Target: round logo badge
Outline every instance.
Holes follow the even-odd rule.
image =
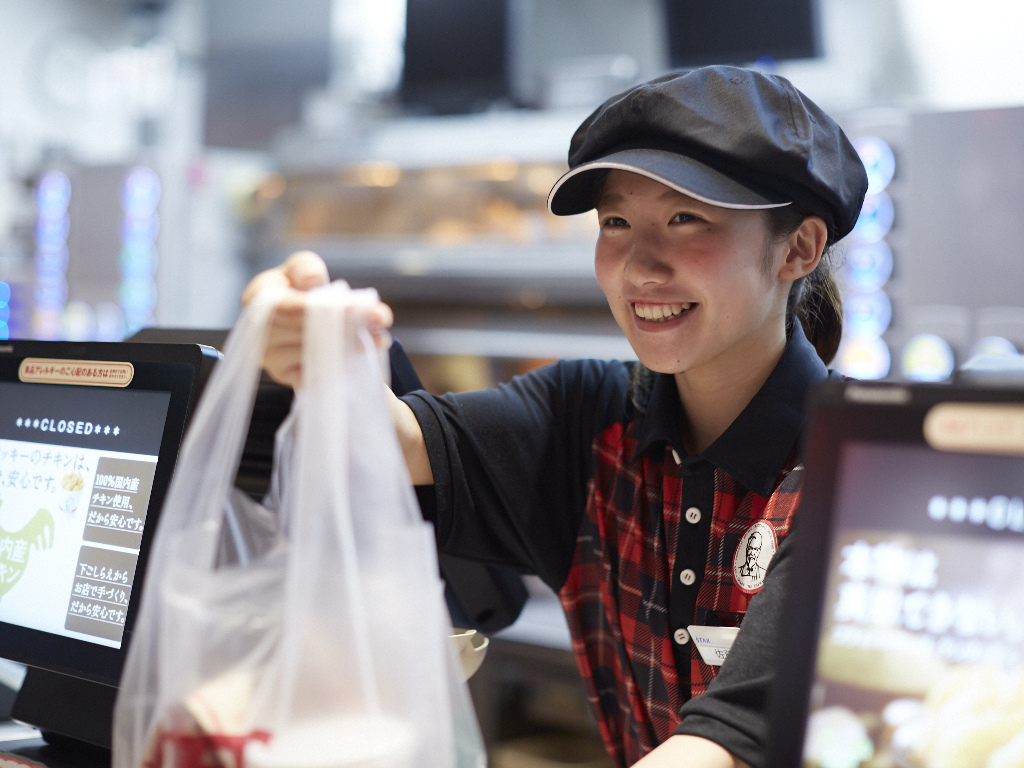
[[[766,570],[777,548],[777,541],[773,527],[764,521],[759,521],[750,526],[740,539],[733,558],[733,573],[736,584],[743,592],[750,593],[758,591],[763,585]]]

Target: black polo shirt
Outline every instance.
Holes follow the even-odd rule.
[[[656,375],[648,396],[637,406],[630,384],[634,364],[608,361],[562,361],[487,391],[435,397],[419,392],[404,397],[421,424],[435,481],[437,535],[440,548],[450,554],[509,565],[539,576],[560,595],[574,640],[574,649],[601,734],[612,757],[621,765],[631,764],[680,729],[682,704],[705,690],[721,668],[706,664],[688,635],[687,626],[739,626],[752,597],[760,590],[770,555],[787,535],[799,497],[801,467],[796,451],[809,390],[829,375],[798,323],[778,364],[754,398],[721,437],[698,456],[685,456],[682,439],[686,425],[673,376]],[[749,727],[724,725],[708,735],[747,762],[757,762]]]

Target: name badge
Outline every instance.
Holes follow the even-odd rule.
[[[705,626],[689,625],[688,629],[691,639],[695,643],[704,663],[713,666],[721,666],[725,660],[739,631],[739,627]]]

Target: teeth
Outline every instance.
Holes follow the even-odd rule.
[[[644,305],[634,304],[634,310],[637,316],[646,320],[659,321],[675,318],[693,306],[692,302],[687,304],[649,305]]]

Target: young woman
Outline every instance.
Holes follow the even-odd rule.
[[[538,575],[559,594],[572,632],[575,653],[606,748],[619,766],[760,764],[783,566],[766,569],[789,532],[801,491],[799,443],[806,394],[826,377],[841,334],[840,306],[823,252],[853,228],[867,187],[864,169],[845,135],[828,116],[783,78],[732,67],[711,67],[652,80],[606,102],[580,126],[570,146],[569,171],[552,189],[548,207],[561,216],[597,208],[596,275],[614,315],[640,362],[562,361],[487,391],[435,397],[419,392],[391,401],[396,426],[414,484],[434,486],[435,508],[426,510],[444,552],[510,565]],[[280,306],[265,361],[269,374],[297,387],[303,311],[302,290],[327,280],[324,263],[308,252],[254,278],[242,300],[271,284],[296,288]],[[725,666],[705,638],[744,623]],[[391,310],[380,304],[368,318],[385,340]]]

